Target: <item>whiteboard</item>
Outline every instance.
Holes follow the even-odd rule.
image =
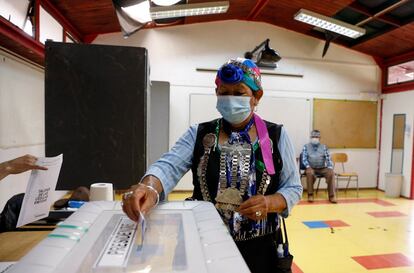
[[[296,158],[298,157],[303,147],[303,145],[309,142],[309,137],[311,129],[312,119],[312,100],[305,98],[290,98],[282,97],[264,96],[260,101],[257,110],[257,114],[265,120],[279,124],[283,124],[294,146]],[[220,117],[219,113],[216,109],[216,96],[208,94],[190,94],[190,123],[192,124],[204,122]]]

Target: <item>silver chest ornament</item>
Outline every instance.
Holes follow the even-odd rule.
[[[230,221],[233,217],[237,209],[243,201],[243,196],[245,195],[249,182],[250,163],[252,150],[252,146],[247,143],[241,143],[237,142],[232,144],[226,143],[221,145],[219,182],[219,186],[215,200],[216,202],[216,207],[220,213],[224,222],[228,225]],[[200,160],[197,170],[203,200],[212,202],[207,181],[207,170],[209,158],[212,148],[217,144],[217,138],[215,134],[211,133],[204,136],[203,141],[204,153]],[[237,221],[234,222],[234,230],[238,233],[233,235],[236,241],[242,241],[265,234],[273,232],[273,226],[266,226],[266,219],[259,220],[261,228],[254,233],[238,232],[239,228],[236,231]],[[271,179],[265,168],[262,178],[258,186],[257,194],[265,194],[270,183]],[[227,181],[227,172],[230,172],[229,177],[231,181]],[[236,187],[239,181],[239,188]],[[227,187],[229,182],[231,187]]]
[[[216,207],[224,212],[229,211],[234,212],[240,205],[243,201],[243,197],[246,192],[249,180],[249,175],[251,152],[251,145],[246,143],[236,143],[232,144],[226,143],[221,146],[220,165],[219,188],[216,199]],[[230,187],[227,187],[227,176],[226,174],[227,162],[226,158],[230,158],[231,164],[230,173]],[[238,174],[240,178],[240,186],[237,190]]]
[[[215,199],[216,201],[216,208],[223,210],[223,211],[227,210],[234,211],[239,207],[243,200],[238,189],[234,188],[228,188],[222,192],[219,193]]]

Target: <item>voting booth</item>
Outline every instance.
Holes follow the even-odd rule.
[[[96,273],[139,272],[150,272],[159,273],[163,272],[198,273],[218,272],[235,273],[250,272],[227,229],[212,203],[199,201],[169,202],[160,205],[147,216],[145,221],[136,223],[130,220],[122,211],[120,202],[98,201],[87,203],[63,222],[42,241],[17,263],[6,271],[14,273],[50,273],[54,272],[67,273],[81,273],[92,272]]]

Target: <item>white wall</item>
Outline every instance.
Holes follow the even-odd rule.
[[[276,76],[262,76],[263,84],[266,95],[280,97],[353,99],[357,100],[366,99],[367,94],[375,93],[379,91],[380,75],[379,70],[374,61],[370,56],[332,44],[325,58],[321,58],[324,42],[320,40],[268,24],[262,23],[239,21],[222,21],[216,22],[143,30],[127,39],[123,38],[120,32],[98,36],[94,43],[104,44],[146,47],[149,52],[151,71],[151,80],[169,81],[171,85],[170,108],[170,147],[177,140],[188,127],[189,121],[189,99],[191,94],[214,94],[214,84],[215,72],[197,72],[195,68],[209,68],[216,69],[228,59],[243,55],[247,50],[251,50],[262,41],[269,37],[271,47],[279,51],[283,59],[280,63],[277,71],[304,74],[303,78],[292,78]],[[377,149],[354,149],[345,151],[350,155],[349,170],[356,171],[360,174],[360,187],[376,187],[376,181],[378,156]],[[190,183],[190,175],[185,178],[179,185],[178,189],[186,189]]]
[[[32,154],[38,156],[44,156],[45,145],[44,134],[44,71],[4,52],[0,50],[0,162],[15,158],[27,154]],[[30,172],[9,176],[0,182],[0,209],[2,209],[7,200],[15,194],[20,193],[25,191]],[[49,14],[42,7],[40,10],[40,40],[43,44],[46,39],[52,39],[55,41],[62,41],[63,33],[63,29],[59,23]],[[22,11],[27,11],[28,1],[4,1],[0,0],[0,7],[5,6],[6,10],[1,12],[0,15],[8,17],[8,13],[12,14],[12,22],[22,27],[22,23],[24,18]],[[65,191],[55,193],[55,200],[67,192]]]
[[[44,92],[43,71],[20,61],[17,61],[5,53],[0,51],[0,162],[15,158],[29,153],[38,156],[44,156]],[[30,172],[21,174],[8,176],[0,182],[0,209],[2,209],[6,201],[15,194],[20,193],[25,191]]]
[[[406,120],[404,142],[403,173],[402,196],[410,197],[412,164],[413,156],[413,137],[414,115],[414,90],[409,92],[403,92],[383,95],[383,108],[382,129],[381,152],[381,160],[379,178],[379,188],[383,190],[385,189],[385,173],[390,173],[391,163],[392,136],[393,132],[393,114],[406,114]]]
[[[40,157],[44,156],[45,152],[44,121],[44,71],[25,62],[15,58],[0,50],[0,162],[2,162],[22,156],[26,154],[30,154]],[[20,193],[25,192],[29,178],[31,172],[26,172],[21,174],[11,175],[0,181],[0,210],[2,210],[8,199],[14,195]],[[67,192],[65,191],[54,192],[54,200],[58,199]]]

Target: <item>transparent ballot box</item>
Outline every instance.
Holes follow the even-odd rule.
[[[23,258],[6,272],[20,272],[45,273],[52,272],[105,273],[128,272],[141,273],[160,272],[194,273],[213,272],[240,273],[249,271],[240,253],[213,205],[207,202],[188,201],[182,202],[170,202],[160,205],[147,216],[145,220],[137,223],[130,220],[122,211],[119,202],[100,201],[87,203],[63,222]]]

